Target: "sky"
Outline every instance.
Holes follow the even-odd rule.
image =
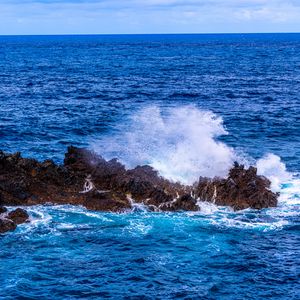
[[[281,32],[300,32],[300,0],[0,0],[0,35],[29,34],[128,34],[151,33],[218,33]]]

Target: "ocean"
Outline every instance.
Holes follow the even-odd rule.
[[[24,157],[32,157],[40,160],[49,159],[61,164],[67,147],[73,145],[91,149],[108,159],[116,157],[128,167],[149,164],[170,180],[191,184],[201,176],[225,176],[234,161],[258,167],[258,173],[271,179],[273,191],[280,192],[278,207],[258,211],[250,209],[236,212],[227,207],[219,207],[203,202],[199,204],[199,212],[151,213],[142,205],[135,205],[131,211],[120,213],[96,212],[73,206],[38,206],[26,208],[30,214],[31,222],[19,226],[16,231],[0,236],[0,299],[242,299],[299,299],[300,277],[300,34],[216,34],[212,35],[116,35],[48,36],[0,36],[0,149],[9,152],[21,151]]]

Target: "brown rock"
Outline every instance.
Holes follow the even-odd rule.
[[[20,208],[16,208],[18,209],[12,211],[8,213],[7,218],[11,220],[17,225],[27,222],[29,220],[29,216],[27,212],[24,210]]]
[[[0,205],[0,214],[6,213],[7,212],[7,208],[5,207],[1,207]]]
[[[89,193],[88,194],[84,203],[82,204],[87,208],[92,210],[107,211],[116,212],[120,212],[125,210],[131,208],[131,205],[128,200],[124,195],[124,194],[119,193],[115,193],[103,191],[98,191],[96,190]]]
[[[197,202],[195,198],[188,194],[186,194],[174,200],[167,203],[164,203],[159,206],[160,209],[164,211],[198,211],[199,209],[198,205],[197,207]]]
[[[196,200],[209,201],[219,205],[226,205],[231,206],[235,209],[254,208],[258,209],[277,205],[277,195],[271,192],[269,180],[256,174],[256,169],[251,166],[248,170],[237,164],[231,169],[227,178],[223,179],[215,178],[216,179],[201,178],[195,187],[183,185],[171,182],[163,178],[150,166],[139,166],[131,170],[126,170],[124,166],[115,159],[108,161],[95,153],[81,148],[69,147],[65,157],[63,165],[56,165],[52,160],[47,160],[41,163],[32,159],[22,158],[20,153],[8,154],[0,151],[0,205],[29,205],[49,203],[83,205],[89,209],[107,211],[123,211],[131,206],[127,196],[138,202],[142,202],[152,207],[159,207],[163,210],[197,210]]]
[[[195,192],[197,197],[201,200],[215,203],[217,205],[223,205],[230,206],[237,210],[249,208],[259,209],[277,206],[277,201],[278,195],[273,193],[270,189],[270,181],[266,178],[262,176],[258,176],[256,168],[252,167],[245,169],[244,166],[235,163],[234,167],[230,170],[228,178],[222,179],[214,178],[216,179],[200,178],[198,185]]]
[[[3,233],[8,232],[6,231],[11,231],[15,230],[17,226],[16,225],[13,221],[5,218],[0,218],[0,234]]]

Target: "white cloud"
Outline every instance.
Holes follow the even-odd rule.
[[[258,32],[273,31],[277,32],[286,31],[300,31],[300,1],[292,0],[283,1],[279,0],[175,0],[78,0],[1,0],[0,5],[0,34],[29,34],[72,33],[135,33],[200,32]]]

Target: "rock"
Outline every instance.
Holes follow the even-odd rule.
[[[100,191],[96,190],[89,193],[88,194],[84,203],[84,206],[89,209],[94,210],[117,212],[119,212],[124,211],[131,208],[131,205],[129,201],[125,195],[121,193],[115,193],[104,191]]]
[[[4,207],[0,207],[0,215],[1,213],[0,220],[0,233],[4,233],[8,231],[12,231],[16,229],[18,225],[26,222],[29,220],[29,216],[27,212],[23,209],[19,208],[8,213],[7,214],[7,209]]]
[[[277,195],[271,192],[269,180],[262,176],[258,176],[255,168],[251,167],[247,170],[242,166],[237,164],[230,170],[228,177],[224,179],[218,178],[211,179],[201,178],[195,186],[184,186],[161,177],[151,166],[138,166],[131,170],[126,170],[125,166],[115,159],[108,161],[95,153],[86,149],[70,146],[65,154],[64,165],[57,165],[51,160],[40,162],[33,159],[22,158],[21,153],[9,154],[0,151],[0,205],[31,205],[47,203],[81,205],[93,210],[110,211],[123,211],[131,207],[131,202],[127,199],[131,198],[136,202],[145,204],[156,210],[157,209],[174,211],[183,210],[198,210],[197,200],[213,202],[217,205],[226,205],[231,206],[235,209],[254,208],[258,209],[277,205]]]
[[[246,169],[241,165],[235,163],[234,167],[230,170],[228,178],[224,179],[214,178],[216,179],[201,178],[195,191],[196,196],[200,198],[200,200],[205,201],[212,202],[218,205],[230,206],[237,210],[249,208],[259,209],[277,206],[277,201],[278,195],[273,193],[270,189],[270,182],[267,178],[257,175],[257,169],[253,167]]]
[[[18,209],[12,211],[8,213],[7,218],[11,220],[17,225],[27,222],[29,220],[29,216],[27,212],[24,210],[20,208],[16,208]]]
[[[7,208],[5,207],[0,207],[0,214],[6,213],[7,212]]]
[[[138,166],[131,170],[126,170],[124,166],[115,159],[106,162],[102,157],[84,149],[69,147],[64,162],[65,167],[76,176],[81,176],[82,172],[92,182],[96,189],[101,190],[112,190],[124,196],[128,195],[138,202],[146,201],[150,205],[158,206],[163,202],[167,202],[173,199],[182,187],[178,184],[173,184],[159,176],[157,172],[151,166]],[[127,201],[125,206],[129,206]]]
[[[4,233],[8,231],[12,231],[16,229],[17,226],[16,225],[13,221],[5,218],[0,218],[0,233]]]
[[[190,195],[189,194],[185,194],[174,200],[167,203],[164,203],[159,206],[160,209],[164,211],[198,211],[199,209],[199,207],[197,205],[197,200]]]

